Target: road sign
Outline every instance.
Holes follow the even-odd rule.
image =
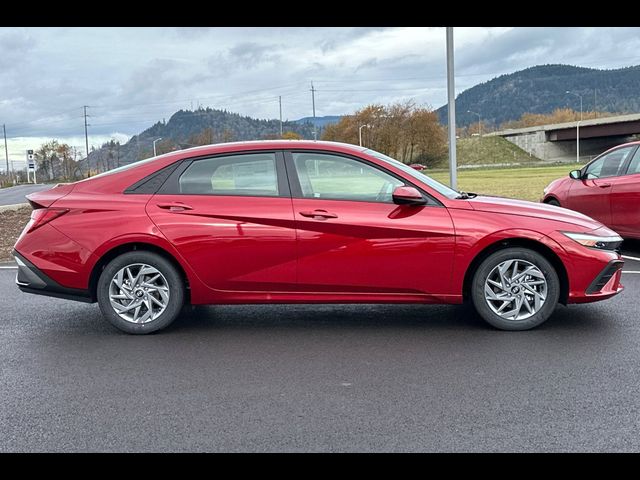
[[[29,183],[29,173],[33,171],[33,182],[37,184],[36,177],[36,169],[34,152],[32,149],[28,149],[27,151],[26,149],[27,169],[27,180]]]

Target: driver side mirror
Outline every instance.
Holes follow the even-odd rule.
[[[569,173],[569,177],[573,179],[578,180],[582,178],[582,174],[581,170],[574,170]]]
[[[416,188],[409,186],[400,186],[395,188],[392,195],[395,204],[404,205],[423,205],[427,203],[427,201],[423,196]]]

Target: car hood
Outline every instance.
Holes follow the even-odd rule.
[[[592,230],[604,227],[601,223],[581,213],[561,207],[541,203],[497,197],[483,196],[478,196],[468,200],[471,207],[475,210],[495,213],[534,217],[577,225],[587,230]]]

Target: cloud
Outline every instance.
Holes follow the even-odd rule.
[[[277,118],[277,97],[282,96],[284,117],[294,119],[311,114],[310,80],[315,83],[317,115],[348,113],[368,103],[383,103],[408,99],[438,107],[446,101],[445,52],[444,27],[397,28],[319,27],[238,28],[206,27],[156,28],[0,28],[0,123],[6,123],[11,136],[71,136],[83,133],[82,105],[89,105],[91,135],[108,135],[114,131],[134,134],[181,109],[204,104],[262,118]],[[456,83],[458,92],[490,78],[542,63],[565,63],[600,68],[613,68],[637,63],[640,28],[585,28],[497,27],[493,28],[455,28]]]

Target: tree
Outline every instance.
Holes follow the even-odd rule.
[[[284,131],[281,137],[282,139],[293,140],[302,140],[302,136],[295,132],[291,131]]]
[[[445,159],[447,151],[445,129],[439,122],[436,112],[429,108],[423,107],[416,107],[413,102],[408,101],[388,105],[372,104],[361,109],[351,115],[345,116],[337,123],[326,126],[321,139],[355,144],[359,144],[360,130],[362,133],[363,145],[407,163],[419,161],[428,165],[433,165]]]

